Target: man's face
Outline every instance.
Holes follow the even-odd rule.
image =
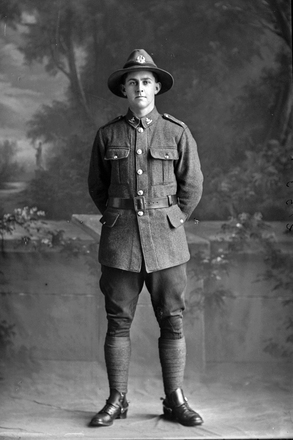
[[[142,116],[147,114],[154,109],[155,101],[155,95],[160,91],[161,85],[159,82],[157,82],[152,72],[146,71],[137,71],[128,73],[125,80],[125,84],[120,87],[124,95],[128,98],[129,105],[132,111],[139,116]]]

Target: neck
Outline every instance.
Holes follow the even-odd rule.
[[[146,116],[148,114],[153,110],[155,106],[153,105],[141,110],[139,109],[134,109],[130,107],[130,108],[134,115],[138,118],[142,118]]]

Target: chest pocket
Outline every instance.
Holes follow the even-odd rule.
[[[155,185],[172,183],[175,179],[174,172],[174,161],[179,159],[178,152],[176,148],[166,147],[160,148],[150,148],[151,162],[152,184]]]
[[[109,146],[106,150],[104,159],[111,162],[111,179],[112,183],[129,183],[129,159],[130,147],[121,147]]]

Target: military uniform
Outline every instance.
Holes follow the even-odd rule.
[[[96,137],[93,148],[89,176],[89,191],[96,205],[103,215],[101,221],[103,225],[99,251],[99,261],[103,265],[130,271],[139,272],[144,261],[147,272],[153,272],[184,263],[190,258],[183,224],[189,217],[199,202],[202,191],[202,175],[195,141],[186,125],[169,115],[160,115],[155,108],[152,112],[140,120],[129,110],[126,116],[118,118],[100,129]],[[124,205],[114,201],[118,199],[129,199],[129,209],[124,209]]]
[[[201,197],[203,179],[195,140],[187,126],[169,114],[159,114],[154,104],[154,95],[165,92],[173,86],[173,77],[167,72],[157,67],[151,58],[143,49],[133,51],[124,67],[110,76],[108,83],[110,90],[118,96],[125,97],[121,91],[124,75],[134,71],[129,80],[128,99],[140,113],[140,104],[136,104],[136,81],[145,92],[137,95],[138,101],[143,103],[141,108],[150,110],[141,112],[139,117],[130,108],[125,116],[120,116],[99,129],[92,150],[88,181],[90,194],[101,214],[102,229],[99,250],[99,261],[102,267],[100,287],[105,297],[108,326],[105,342],[105,356],[110,392],[106,405],[91,421],[90,426],[110,426],[116,418],[126,417],[128,406],[126,398],[130,353],[130,329],[134,316],[139,295],[145,282],[150,294],[154,312],[160,327],[159,351],[166,397],[163,404],[165,415],[177,419],[181,424],[194,426],[202,423],[201,417],[189,407],[181,389],[185,367],[186,349],[183,329],[184,293],[186,285],[186,263],[190,257],[184,228],[184,224],[196,207]],[[159,78],[159,84],[155,76],[148,74],[149,70]]]

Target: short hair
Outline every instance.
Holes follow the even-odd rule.
[[[128,72],[124,74],[121,78],[121,84],[124,85],[125,85],[126,77],[131,73],[133,72]],[[152,71],[150,71],[153,75],[155,79],[156,84],[157,83],[161,81],[159,81],[159,76],[157,75],[158,74]]]

